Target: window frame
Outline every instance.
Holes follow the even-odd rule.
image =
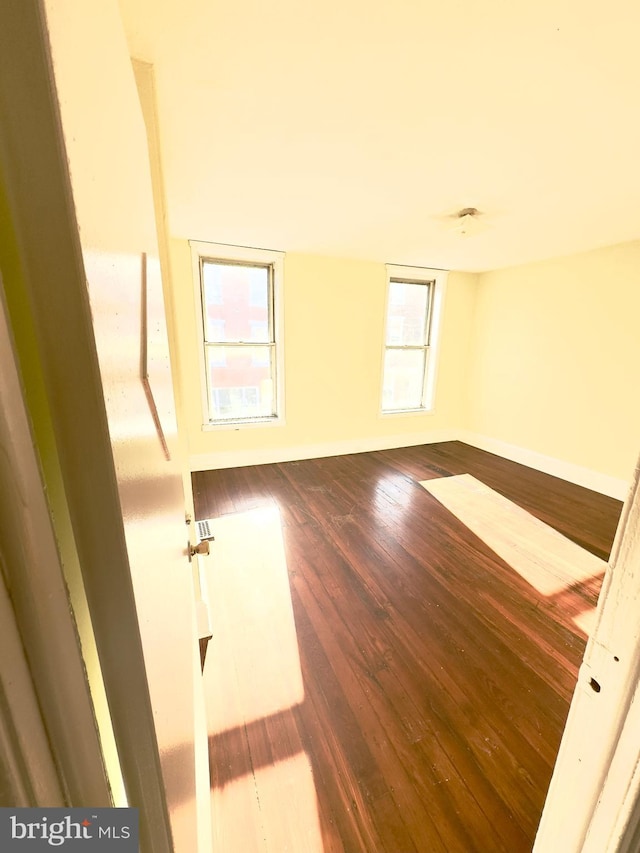
[[[284,425],[284,365],[283,328],[283,301],[282,297],[284,257],[284,252],[189,240],[192,258],[192,273],[196,313],[202,429],[204,431],[279,425]],[[247,418],[215,419],[210,409],[210,377],[207,362],[207,347],[212,345],[207,342],[205,331],[205,293],[203,283],[202,268],[205,262],[270,267],[270,323],[273,333],[273,341],[268,343],[273,353],[272,364],[272,378],[274,390],[274,414]],[[257,342],[247,341],[240,344],[230,343],[234,346],[261,346]]]
[[[382,346],[380,405],[380,416],[384,418],[391,417],[434,413],[435,404],[443,309],[448,272],[438,269],[386,264],[387,277]],[[425,343],[418,345],[407,345],[387,344],[387,336],[390,325],[391,287],[393,282],[422,285],[430,287],[427,303],[427,315],[425,319]],[[388,350],[415,350],[424,352],[424,367],[420,405],[416,407],[385,408],[384,398],[385,358]]]

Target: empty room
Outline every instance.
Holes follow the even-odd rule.
[[[638,10],[629,2],[400,3],[186,0],[46,0],[7,12],[2,106],[17,118],[0,136],[3,307],[42,488],[77,635],[77,719],[95,730],[95,767],[77,768],[35,663],[48,668],[45,636],[23,641],[64,805],[81,805],[91,778],[93,804],[140,808],[141,850],[211,853],[599,853],[640,849],[636,657],[640,504],[635,470],[640,446],[637,366],[640,362],[640,226]],[[15,598],[16,631],[26,637],[28,615]]]

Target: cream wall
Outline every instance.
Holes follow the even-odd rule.
[[[640,360],[640,241],[561,258],[480,275],[470,381],[470,410],[468,424],[472,432],[616,478],[629,480],[640,446],[640,397],[637,392]]]
[[[245,464],[421,443],[453,436],[453,430],[466,420],[469,350],[475,303],[476,275],[450,272],[448,279],[443,316],[442,341],[434,413],[380,417],[382,345],[386,291],[386,270],[384,264],[299,254],[285,254],[284,284],[285,425],[203,431],[194,293],[189,242],[175,239],[171,244],[172,274],[183,405],[181,423],[186,424],[191,464],[195,468]]]
[[[434,413],[381,417],[379,413],[383,329],[386,288],[385,266],[379,263],[288,253],[285,257],[284,296],[286,424],[282,426],[203,431],[195,307],[190,248],[187,240],[171,240],[171,263],[176,313],[174,350],[178,352],[183,404],[180,421],[186,428],[189,457],[193,470],[360,451],[458,438],[617,497],[623,497],[640,447],[640,400],[633,394],[635,365],[640,363],[640,339],[635,318],[640,315],[640,241],[549,261],[477,275],[453,272],[448,276]]]

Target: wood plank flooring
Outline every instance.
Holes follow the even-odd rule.
[[[418,484],[423,480],[467,472],[598,556],[607,558],[622,504],[456,442],[405,449],[195,474],[193,478],[197,518],[247,514],[221,526],[209,560],[209,585],[214,605],[214,634],[204,671],[209,713],[215,853],[285,853],[454,853],[531,850],[585,641],[572,616],[586,603],[595,603],[601,578],[548,596],[535,589]],[[261,541],[254,511],[262,507],[277,521],[284,544],[277,561],[263,557],[258,578],[233,576],[233,553]],[[238,539],[224,560],[222,550],[230,526]],[[291,666],[298,658],[304,691],[301,695]],[[283,570],[288,574],[291,612],[283,595]],[[298,644],[289,629],[292,612]]]
[[[421,481],[421,485],[461,521],[502,559],[532,586],[547,597],[584,583],[605,572],[606,563],[559,533],[508,499],[467,474]]]

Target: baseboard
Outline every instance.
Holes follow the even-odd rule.
[[[383,450],[457,440],[611,497],[625,501],[630,484],[625,480],[614,477],[525,448],[467,430],[448,429],[413,433],[287,447],[215,452],[191,455],[189,461],[191,471],[199,471],[275,463]]]
[[[625,501],[629,488],[629,481],[611,476],[525,448],[473,432],[460,430],[456,433],[458,440],[478,448],[530,467],[619,500]]]
[[[457,430],[436,430],[414,433],[375,437],[288,447],[235,451],[228,451],[191,455],[189,461],[191,471],[199,471],[292,461],[383,450],[456,440],[459,436]]]

